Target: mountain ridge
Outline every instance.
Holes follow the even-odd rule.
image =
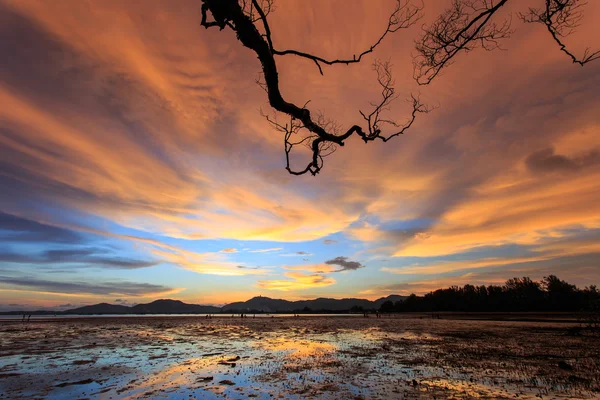
[[[185,303],[179,300],[163,299],[159,299],[152,302],[143,304],[138,304],[133,306],[115,305],[106,303],[102,303],[66,310],[62,313],[69,314],[159,314],[196,314],[215,313],[220,312],[221,308],[212,306],[192,304]]]
[[[228,312],[246,312],[250,311],[261,312],[324,311],[341,311],[378,309],[387,300],[394,302],[405,299],[405,296],[391,295],[373,301],[365,299],[351,298],[334,299],[330,298],[318,298],[310,300],[304,300],[292,301],[261,296],[257,296],[243,302],[235,302],[219,307],[207,305],[189,304],[178,300],[162,299],[156,300],[150,303],[127,306],[103,303],[66,310],[64,314],[198,314]]]
[[[165,299],[160,299],[147,303],[130,306],[103,302],[98,304],[84,306],[66,310],[53,312],[45,310],[33,311],[20,311],[0,312],[5,315],[26,314],[86,315],[103,314],[117,314],[121,315],[132,314],[202,314],[226,312],[238,313],[255,312],[321,312],[328,311],[339,312],[369,310],[378,310],[385,301],[395,302],[406,298],[407,296],[391,295],[373,301],[365,299],[353,298],[346,298],[338,299],[321,297],[317,299],[292,301],[261,296],[257,296],[242,302],[235,302],[219,307],[209,305],[189,304],[179,300]]]
[[[243,302],[236,302],[227,304],[222,307],[222,311],[245,311],[274,312],[297,311],[349,311],[353,309],[358,310],[362,309],[365,310],[378,309],[387,300],[394,302],[405,299],[405,296],[391,295],[373,301],[371,300],[355,298],[344,298],[340,299],[326,298],[318,298],[310,300],[302,300],[292,301],[281,299],[274,299],[267,297],[257,296]]]

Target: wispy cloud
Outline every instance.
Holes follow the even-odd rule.
[[[286,257],[292,257],[307,256],[311,256],[314,254],[304,251],[296,251],[298,252],[291,253],[279,254],[279,256]]]
[[[71,265],[75,265],[79,268],[84,267],[97,267],[121,269],[135,269],[151,267],[157,265],[157,261],[138,260],[120,257],[111,257],[106,255],[106,251],[92,248],[80,249],[74,249],[48,250],[39,254],[8,252],[0,250],[0,261],[7,263],[16,263],[40,265],[52,264]]]
[[[4,243],[9,242],[32,243],[36,242],[65,243],[80,243],[82,239],[81,235],[76,232],[66,229],[42,223],[37,221],[6,213],[0,211],[0,238]]]
[[[216,253],[199,253],[188,251],[182,249],[174,250],[164,250],[159,248],[155,248],[151,250],[154,255],[165,262],[173,264],[178,266],[198,273],[212,275],[231,276],[254,275],[264,275],[269,272],[265,269],[257,269],[239,268],[239,264],[231,261],[224,260]]]
[[[303,290],[330,286],[336,283],[335,279],[316,274],[306,274],[299,272],[288,272],[283,275],[291,279],[281,280],[259,280],[257,286],[263,289],[281,291],[288,291]]]
[[[72,281],[67,282],[38,279],[34,277],[14,277],[0,276],[0,283],[6,287],[2,290],[10,290],[16,287],[38,292],[61,294],[84,295],[117,296],[121,295],[134,297],[149,296],[158,296],[178,293],[184,289],[176,289],[165,286],[145,283],[140,283],[117,281],[91,283]]]
[[[279,247],[275,248],[260,249],[254,250],[249,250],[250,253],[263,253],[274,252],[283,250],[283,248]]]
[[[262,267],[253,267],[242,265],[237,265],[236,268],[241,269],[258,270]]]
[[[325,274],[335,272],[339,269],[333,265],[321,264],[312,264],[308,265],[286,266],[281,267],[286,270],[298,271],[302,271],[321,274]]]

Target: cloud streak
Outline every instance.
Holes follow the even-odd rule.
[[[119,281],[90,283],[73,281],[67,282],[44,280],[31,277],[16,277],[0,276],[0,284],[5,285],[6,289],[2,290],[13,289],[16,287],[37,292],[74,295],[115,296],[150,297],[174,294],[179,292],[183,289],[174,289],[166,286],[144,283],[125,282]]]
[[[275,247],[277,248],[270,248],[253,250],[249,250],[250,253],[266,253],[280,251],[284,249],[280,247]]]
[[[327,287],[336,283],[335,279],[318,274],[307,274],[300,272],[288,272],[283,275],[291,279],[275,280],[259,280],[257,286],[258,288],[278,291],[293,291]]]
[[[80,243],[82,239],[81,235],[73,231],[45,224],[15,215],[4,213],[0,211],[0,237],[3,242],[21,242],[25,243],[38,242],[73,243]]]
[[[0,261],[7,263],[15,263],[39,265],[55,264],[66,265],[74,265],[79,268],[84,267],[113,268],[116,269],[135,269],[152,267],[159,263],[155,261],[138,260],[125,258],[109,257],[103,255],[105,252],[98,249],[70,249],[68,250],[49,250],[37,255],[0,251]]]

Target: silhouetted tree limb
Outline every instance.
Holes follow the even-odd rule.
[[[444,11],[429,27],[425,28],[422,35],[416,42],[417,55],[414,60],[415,78],[420,85],[428,84],[438,75],[443,68],[449,65],[454,57],[461,51],[468,52],[479,46],[487,50],[499,49],[499,41],[510,36],[510,20],[506,20],[501,24],[497,24],[491,19],[508,0],[453,0],[451,8]]]
[[[416,49],[417,53],[414,59],[414,76],[419,84],[426,85],[439,75],[441,70],[451,64],[454,57],[462,51],[467,52],[479,47],[489,50],[500,48],[500,42],[512,34],[510,16],[500,23],[496,23],[494,19],[502,7],[507,4],[508,0],[452,0],[452,6],[447,9],[429,26],[424,27],[422,36],[416,41]],[[574,63],[582,65],[600,58],[600,51],[591,52],[589,48],[585,50],[583,57],[578,58],[568,49],[561,39],[572,33],[582,20],[583,16],[582,8],[586,3],[581,0],[538,0],[545,3],[544,8],[530,8],[527,14],[518,13],[521,20],[528,23],[539,23],[544,24],[555,42],[559,45],[560,49],[570,57]]]
[[[270,106],[277,112],[284,113],[290,122],[281,125],[276,118],[265,115],[269,123],[284,134],[284,149],[286,157],[286,168],[291,174],[300,175],[307,173],[315,175],[323,168],[323,158],[332,153],[354,134],[360,137],[365,143],[379,139],[386,142],[392,138],[402,134],[412,126],[418,114],[431,111],[420,101],[418,96],[411,95],[409,101],[413,107],[409,118],[403,125],[385,116],[392,102],[398,98],[389,62],[376,61],[373,65],[381,91],[381,101],[371,103],[372,108],[370,112],[359,111],[367,126],[353,125],[344,132],[338,124],[319,113],[313,118],[307,102],[301,107],[284,99],[279,86],[279,78],[275,56],[291,55],[313,61],[322,75],[324,65],[357,63],[377,48],[388,35],[414,25],[422,16],[423,4],[414,7],[409,0],[396,0],[396,4],[382,33],[371,46],[350,58],[330,59],[293,49],[279,50],[275,48],[267,16],[274,10],[274,0],[202,0],[201,15],[201,25],[207,28],[215,27],[232,29],[241,43],[256,53],[262,65],[261,76],[257,82],[267,93]],[[452,0],[451,7],[447,9],[429,26],[424,27],[422,36],[416,42],[417,53],[414,59],[414,77],[420,85],[427,85],[462,52],[468,52],[479,47],[489,50],[500,48],[501,41],[512,34],[510,17],[498,23],[494,21],[499,11],[510,0]],[[574,62],[583,65],[600,57],[600,51],[592,52],[587,48],[582,58],[578,58],[569,51],[561,39],[571,33],[579,24],[583,16],[581,9],[586,3],[580,0],[538,0],[545,2],[545,8],[530,8],[528,14],[518,14],[524,22],[543,23],[562,51],[569,55]],[[298,146],[307,147],[312,154],[306,166],[299,170],[292,168],[290,160],[291,150]],[[391,128],[392,132],[383,134],[383,127]]]
[[[392,138],[402,134],[411,127],[418,113],[427,113],[432,110],[420,102],[419,98],[411,94],[410,102],[412,103],[412,109],[411,116],[405,124],[400,124],[393,120],[387,119],[383,116],[384,111],[389,111],[391,103],[398,98],[394,85],[395,83],[391,71],[391,64],[388,62],[383,62],[376,60],[373,65],[373,69],[377,72],[377,81],[381,88],[381,101],[378,103],[370,103],[374,110],[368,115],[361,111],[359,111],[363,118],[368,123],[368,135],[362,131],[358,133],[365,143],[377,139],[381,139],[384,143]],[[397,131],[386,136],[382,135],[382,128],[386,125],[391,126]]]
[[[375,49],[385,38],[388,34],[396,32],[401,29],[405,29],[413,25],[422,18],[422,13],[423,5],[419,6],[414,6],[408,1],[397,0],[395,9],[389,17],[387,26],[385,30],[377,40],[367,49],[349,59],[338,59],[328,60],[324,58],[295,50],[286,50],[280,51],[272,48],[274,55],[285,55],[290,54],[305,58],[314,61],[322,76],[323,72],[320,63],[329,65],[338,64],[344,64],[359,63],[365,55],[372,53]]]
[[[523,21],[529,23],[540,23],[545,25],[548,31],[554,40],[559,46],[561,51],[565,53],[571,58],[573,62],[582,66],[587,63],[600,58],[600,50],[591,53],[590,48],[586,48],[582,57],[579,58],[569,51],[561,39],[574,32],[583,18],[582,6],[588,4],[579,0],[545,0],[545,8],[541,9],[537,8],[530,8],[527,14],[518,14]]]
[[[335,151],[338,146],[344,146],[344,142],[355,133],[366,142],[379,138],[385,141],[402,133],[411,126],[417,114],[429,111],[416,97],[412,96],[413,109],[409,123],[401,127],[390,120],[383,119],[380,114],[388,109],[395,96],[389,63],[382,69],[384,75],[381,75],[380,67],[377,67],[379,84],[383,87],[383,98],[380,103],[374,104],[375,110],[368,117],[361,113],[369,125],[367,134],[360,125],[354,125],[344,132],[340,130],[338,125],[320,115],[314,118],[306,107],[307,102],[302,108],[285,100],[280,92],[278,72],[274,56],[290,54],[313,60],[322,72],[321,64],[331,65],[340,63],[347,64],[359,62],[363,56],[373,51],[387,35],[412,25],[420,18],[420,7],[414,7],[401,0],[397,0],[397,4],[389,19],[386,30],[370,48],[351,59],[330,60],[294,50],[278,51],[274,49],[271,32],[264,7],[272,8],[272,1],[265,0],[239,3],[238,0],[202,0],[202,16],[201,25],[207,28],[218,27],[222,30],[228,27],[236,32],[238,40],[245,46],[256,53],[262,65],[262,80],[258,81],[268,94],[269,104],[277,111],[288,115],[291,123],[284,125],[278,123],[276,119],[266,118],[274,127],[284,133],[285,140],[286,168],[291,174],[300,175],[307,173],[315,175],[323,168],[323,158]],[[305,168],[298,170],[293,169],[290,164],[290,152],[297,145],[307,145],[312,153],[311,159]],[[386,124],[401,128],[399,131],[388,136],[381,135],[381,126]],[[309,133],[298,140],[295,136],[304,129]],[[263,32],[259,31],[255,23],[261,20]],[[212,16],[212,22],[208,18],[209,11]]]

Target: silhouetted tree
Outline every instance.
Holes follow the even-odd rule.
[[[577,295],[576,286],[568,283],[560,279],[554,275],[550,275],[542,279],[542,286],[547,293],[548,299],[548,306],[553,310],[566,310],[575,302],[577,302]]]
[[[393,101],[398,98],[389,62],[374,61],[373,65],[381,91],[381,97],[369,111],[359,111],[365,126],[357,125],[344,129],[333,119],[327,118],[321,113],[312,114],[308,107],[308,101],[301,106],[286,100],[280,91],[276,57],[285,56],[294,56],[312,61],[322,75],[324,66],[358,63],[377,48],[387,36],[413,25],[422,17],[423,5],[412,5],[409,0],[398,0],[381,34],[367,49],[348,58],[330,59],[293,49],[282,49],[275,47],[267,16],[274,10],[273,0],[202,0],[202,14],[201,25],[206,28],[217,27],[221,30],[228,28],[234,31],[242,45],[254,51],[262,64],[262,74],[258,82],[267,94],[270,106],[277,112],[285,114],[289,121],[283,122],[264,114],[267,119],[276,129],[284,134],[284,146],[287,172],[296,175],[309,174],[316,175],[323,168],[323,158],[331,154],[355,134],[366,143],[377,140],[385,142],[408,131],[419,113],[426,113],[431,110],[420,101],[418,96],[411,94],[409,100],[412,106],[410,116],[405,123],[398,123],[385,115]],[[423,33],[416,42],[416,55],[414,59],[414,77],[420,85],[429,84],[460,52],[467,52],[479,47],[489,50],[499,48],[502,40],[508,38],[512,32],[510,18],[502,21],[496,21],[499,10],[507,4],[509,0],[452,0],[452,4],[430,25],[424,27]],[[518,13],[523,22],[543,24],[564,53],[570,56],[573,62],[582,65],[600,58],[600,51],[591,52],[588,48],[581,57],[575,56],[562,42],[579,24],[583,17],[582,7],[586,4],[581,0],[539,0],[542,7],[529,9],[526,13]],[[304,168],[293,169],[290,162],[290,155],[295,146],[306,146],[313,154]],[[391,132],[384,133],[385,128]]]
[[[582,290],[562,280],[551,274],[540,282],[536,282],[527,277],[509,279],[503,286],[474,286],[468,284],[462,287],[454,286],[444,289],[439,289],[421,296],[411,295],[404,301],[394,304],[394,311],[401,312],[426,311],[483,311],[487,312],[502,311],[588,311],[593,315],[594,304],[600,300],[600,291],[593,285]]]
[[[597,299],[591,304],[587,310],[586,321],[588,328],[592,329],[595,333],[600,333],[600,299]]]
[[[387,313],[395,311],[394,310],[394,304],[392,301],[388,300],[381,304],[379,311],[383,313]]]
[[[539,310],[544,297],[544,296],[539,283],[533,281],[527,277],[521,278],[512,278],[507,281],[505,285],[505,291],[509,294],[508,298],[511,303],[512,310],[518,311]]]

